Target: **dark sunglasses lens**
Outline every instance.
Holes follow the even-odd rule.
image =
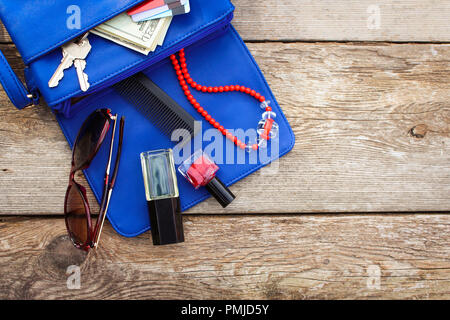
[[[65,216],[69,233],[72,237],[72,241],[78,245],[82,245],[86,243],[89,237],[89,231],[88,220],[84,200],[82,196],[81,192],[76,184],[72,184],[67,191],[65,208]]]
[[[92,160],[104,138],[104,136],[109,127],[109,119],[104,111],[96,111],[88,117],[82,126],[78,134],[78,136],[74,146],[74,161],[75,169],[81,168],[83,167]]]

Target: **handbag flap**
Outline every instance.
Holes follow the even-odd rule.
[[[70,68],[65,71],[64,76],[57,87],[49,88],[48,81],[62,60],[62,50],[54,50],[46,55],[32,62],[29,66],[29,71],[27,75],[27,81],[35,84],[46,101],[48,105],[59,111],[58,107],[66,100],[78,95],[90,94],[132,75],[180,49],[198,41],[218,29],[229,24],[232,18],[234,8],[229,0],[216,0],[212,1],[190,0],[191,12],[174,17],[164,41],[163,45],[158,47],[155,51],[145,55],[117,44],[91,33],[88,38],[92,48],[86,59],[86,66],[85,71],[89,78],[90,88],[85,94],[81,91],[74,68]]]
[[[22,57],[25,63],[28,64],[43,55],[59,47],[66,42],[83,34],[97,25],[130,8],[144,0],[103,0],[99,1],[85,0],[48,0],[44,1],[26,0],[9,0],[0,2],[0,17]]]

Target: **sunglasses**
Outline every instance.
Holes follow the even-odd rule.
[[[112,115],[110,109],[99,109],[90,114],[81,127],[73,146],[72,163],[70,172],[69,185],[66,191],[64,209],[66,226],[71,240],[75,247],[88,251],[91,248],[96,248],[98,244],[112,192],[118,172],[123,140],[124,122],[124,116],[120,120],[120,127],[118,149],[116,155],[114,170],[111,176],[110,175],[117,121],[117,115]],[[110,145],[108,161],[106,168],[103,193],[100,204],[100,209],[96,223],[94,228],[92,228],[92,218],[85,188],[75,181],[75,175],[78,171],[87,169],[97,154],[112,124],[113,130]]]

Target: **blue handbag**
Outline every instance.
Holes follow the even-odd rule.
[[[184,47],[191,77],[200,83],[208,85],[241,84],[254,89],[266,97],[277,116],[276,120],[279,125],[279,138],[276,148],[269,143],[266,157],[257,156],[252,160],[252,155],[234,147],[232,143],[220,135],[212,138],[220,142],[221,150],[226,157],[219,166],[218,177],[228,186],[236,182],[293,149],[295,139],[292,131],[261,72],[246,46],[231,24],[234,8],[229,0],[191,0],[191,13],[174,17],[163,46],[146,56],[115,44],[93,34],[88,35],[92,49],[86,60],[87,64],[85,71],[88,75],[91,86],[87,92],[81,93],[74,68],[68,69],[58,87],[49,89],[48,82],[62,58],[60,45],[81,35],[96,26],[142,1],[128,0],[77,1],[82,17],[81,29],[73,30],[66,28],[67,10],[73,0],[48,0],[36,6],[35,0],[21,1],[4,1],[0,5],[0,17],[11,36],[25,63],[26,89],[1,54],[0,80],[12,102],[19,108],[36,104],[41,96],[55,113],[62,130],[71,146],[83,121],[93,110],[104,107],[126,117],[126,124],[120,171],[108,212],[108,219],[119,234],[129,237],[139,235],[150,228],[139,156],[140,152],[157,149],[171,148],[175,145],[115,91],[111,86],[121,80],[142,71],[197,120],[202,121],[201,117],[189,103],[180,87],[169,57]],[[212,95],[195,91],[195,98],[207,108],[211,115],[227,128],[254,129],[261,118],[261,110],[255,100],[247,95],[233,92]],[[97,200],[102,196],[104,167],[108,153],[108,146],[103,146],[85,174]],[[209,197],[209,193],[202,189],[196,190],[178,173],[178,180],[182,211],[186,210]],[[202,127],[203,132],[213,127],[204,121]],[[225,159],[245,159],[241,165]],[[202,146],[207,151],[211,141],[203,141]],[[82,100],[75,99],[84,96]]]

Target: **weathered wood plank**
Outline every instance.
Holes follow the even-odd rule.
[[[450,42],[450,3],[446,1],[422,0],[382,0],[378,1],[366,0],[350,0],[344,1],[322,0],[280,0],[258,1],[232,0],[236,7],[235,19],[233,23],[245,40],[303,41],[394,41],[404,42],[427,41]]]
[[[232,0],[236,8],[235,18],[233,22],[242,36],[246,40],[297,41],[393,41],[410,42],[414,41],[441,42],[450,42],[450,3],[446,1],[424,0],[381,0],[377,1],[367,0],[351,0],[343,1],[321,0],[280,0],[260,1]],[[0,25],[0,42],[10,42],[11,40],[3,25]]]
[[[13,41],[11,39],[8,32],[1,21],[0,22],[0,42],[3,43],[9,43]]]
[[[275,45],[252,44],[252,49],[274,89],[296,132],[298,140],[296,149],[279,163],[281,172],[287,179],[271,178],[272,188],[278,190],[291,190],[299,198],[291,199],[292,193],[277,193],[272,204],[265,205],[267,212],[334,211],[444,210],[449,208],[448,127],[448,67],[449,46],[410,46],[406,45],[376,46],[332,45],[283,45],[282,49]],[[4,104],[2,123],[7,133],[2,136],[2,169],[8,169],[1,173],[3,192],[7,197],[0,208],[11,213],[30,213],[30,209],[45,212],[50,208],[53,213],[60,212],[60,202],[66,183],[70,153],[51,115],[46,110],[38,109],[19,112]],[[263,177],[257,174],[235,187],[240,198],[229,212],[240,212],[259,199],[257,195],[268,188]],[[411,137],[407,132],[418,124],[426,124],[428,133],[422,139]],[[198,207],[193,212],[218,212],[212,201]],[[40,190],[48,190],[48,199],[44,205],[39,197]],[[29,184],[29,175],[42,178],[39,185]],[[258,205],[254,204],[248,211],[258,213]],[[300,178],[304,183],[299,185],[296,181]],[[300,92],[295,90],[302,83]],[[295,62],[294,56],[301,58]]]
[[[296,134],[297,142],[293,151],[278,162],[279,170],[277,175],[268,175],[267,171],[254,174],[232,187],[238,198],[225,212],[211,199],[191,209],[188,213],[219,213],[348,212],[445,211],[450,209],[450,45],[367,44],[322,44],[249,44],[251,49],[267,78]],[[17,112],[6,99],[2,90],[0,110],[0,208],[1,214],[60,214],[69,171],[70,151],[51,113],[44,107]],[[263,201],[261,195],[270,192],[270,198]]]
[[[63,218],[0,218],[0,273],[8,276],[0,277],[0,299],[67,299],[71,298],[94,299],[245,299],[345,299],[349,298],[450,299],[450,260],[449,215],[426,215],[349,215],[237,217],[215,216],[190,216],[184,218],[186,243],[160,247],[152,246],[149,233],[133,239],[120,238],[107,224],[99,249],[87,255],[73,247],[65,235]],[[74,271],[66,273],[70,265],[79,266],[81,271],[80,290],[67,289],[67,281]]]

